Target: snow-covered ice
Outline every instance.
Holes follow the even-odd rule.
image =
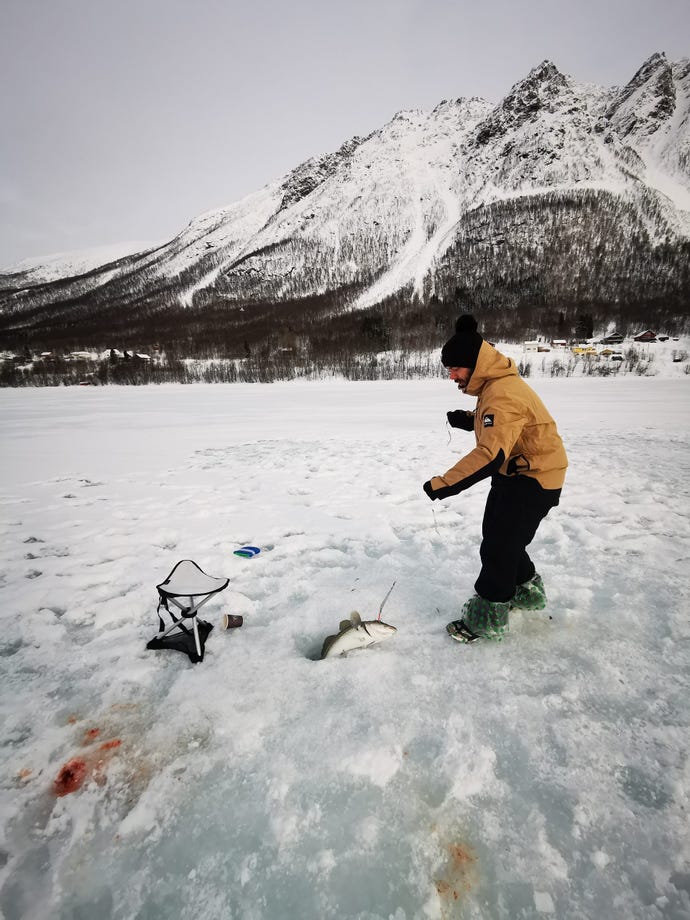
[[[1,390],[1,571],[0,914],[5,920],[203,918],[207,920],[417,920],[423,918],[680,919],[690,917],[690,837],[688,826],[690,504],[688,500],[689,377],[531,380],[558,421],[572,462],[560,506],[543,523],[532,549],[551,601],[545,613],[515,614],[507,641],[460,647],[444,633],[476,579],[485,484],[444,503],[429,503],[420,486],[469,447],[471,435],[446,429],[445,410],[473,404],[446,381]],[[185,557],[231,584],[202,611],[213,624],[204,663],[194,666],[182,654],[144,649],[157,628],[155,586]],[[371,619],[395,579],[383,618],[399,629],[395,638],[344,658],[314,661],[323,640],[352,609]],[[62,765],[78,756],[86,762],[87,781],[74,793],[56,798],[52,785]],[[243,628],[225,632],[219,629],[222,612],[243,614]],[[262,547],[254,560],[232,555],[245,542]]]

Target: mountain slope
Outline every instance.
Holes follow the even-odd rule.
[[[498,106],[477,98],[443,101],[432,112],[403,111],[367,138],[355,137],[335,152],[311,160],[232,206],[202,215],[166,245],[69,277],[47,282],[24,270],[0,275],[0,327],[7,335],[36,332],[48,337],[56,325],[84,332],[130,327],[149,339],[177,322],[203,324],[205,310],[243,324],[238,311],[249,305],[321,303],[322,313],[369,310],[393,298],[424,304],[431,298],[455,299],[502,308],[549,302],[554,308],[583,308],[592,303],[621,305],[628,298],[639,305],[665,301],[673,314],[687,312],[690,230],[690,61],[672,63],[655,53],[624,88],[605,89],[576,83],[546,60],[518,83]]]

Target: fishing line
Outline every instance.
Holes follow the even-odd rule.
[[[384,598],[380,606],[378,618],[377,617],[378,621],[381,621],[381,617],[383,608],[391,593],[394,587],[395,587],[396,581],[394,581]]]

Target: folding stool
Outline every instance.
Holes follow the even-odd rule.
[[[213,628],[211,624],[202,620],[197,620],[198,611],[207,601],[227,587],[229,579],[218,578],[207,575],[193,560],[183,560],[176,564],[166,579],[157,586],[159,601],[157,610],[160,626],[159,633],[147,643],[147,649],[160,649],[167,648],[181,651],[187,654],[193,663],[203,661],[206,639]],[[161,612],[162,606],[169,615],[173,623],[166,627]],[[173,603],[181,611],[181,615],[177,617],[168,604]],[[191,624],[185,624],[187,620],[191,620]]]

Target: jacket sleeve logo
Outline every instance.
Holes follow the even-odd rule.
[[[494,425],[494,414],[485,414],[482,419],[482,423],[484,428],[493,427]]]

